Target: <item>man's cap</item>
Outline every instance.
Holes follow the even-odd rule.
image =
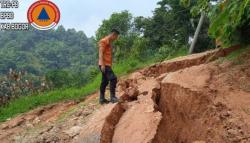
[[[112,28],[111,33],[116,33],[118,36],[120,33],[117,29],[113,29]]]

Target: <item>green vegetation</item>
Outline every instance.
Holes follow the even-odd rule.
[[[0,108],[0,122],[2,122],[9,118],[15,117],[15,116],[19,114],[24,113],[37,107],[54,103],[62,101],[73,100],[80,100],[85,98],[86,96],[95,92],[99,89],[99,85],[101,80],[101,77],[99,73],[94,80],[88,84],[87,84],[82,88],[73,88],[59,89],[45,93],[39,94],[40,95],[27,96],[21,97],[11,102],[7,105],[3,107]],[[135,59],[128,59],[122,63],[115,65],[114,66],[114,70],[117,75],[121,76],[129,73],[140,68],[147,66],[157,61],[158,60],[151,58],[153,59],[151,59],[147,61],[141,62]],[[186,53],[185,49],[182,49],[177,52],[173,54],[170,58],[181,56],[185,55]]]
[[[96,63],[96,56],[97,52],[94,48],[93,38],[87,38],[85,34],[81,31],[78,32],[73,29],[65,30],[63,26],[59,26],[56,30],[44,31],[40,31],[33,29],[26,31],[0,31],[0,76],[2,76],[9,72],[9,69],[20,71],[25,71],[31,76],[35,76],[43,78],[47,74],[47,80],[51,82],[55,80],[51,79],[51,75],[57,71],[58,75],[62,73],[66,75],[61,82],[65,85],[60,85],[56,82],[56,87],[80,85],[84,84],[89,80],[88,77],[91,73]],[[76,77],[81,77],[80,79],[76,79]]]
[[[38,95],[28,96],[24,96],[17,99],[11,102],[7,105],[3,107],[0,108],[0,121],[3,121],[18,114],[26,112],[39,106],[41,106],[61,101],[70,100],[76,100],[84,98],[87,95],[95,92],[99,85],[100,77],[101,76],[98,76],[89,84],[80,89],[76,88],[59,89],[45,93],[43,93]]]
[[[221,3],[217,9],[217,13],[213,14],[215,15],[211,17],[213,19],[209,31],[210,35],[214,37],[219,38],[224,44],[229,45],[241,43],[245,43],[249,44],[249,40],[247,40],[250,34],[249,24],[250,20],[249,11],[250,13],[250,1],[248,0],[228,0],[225,2]]]
[[[18,70],[24,70],[31,74],[38,75],[43,75],[52,70],[64,69],[70,72],[83,72],[88,69],[85,68],[95,64],[95,58],[96,50],[94,50],[94,46],[91,38],[87,38],[85,34],[81,31],[78,32],[72,29],[65,30],[63,26],[59,26],[56,30],[45,31],[41,31],[33,29],[26,31],[0,31],[0,74],[4,74],[8,72],[10,68]]]
[[[193,17],[189,12],[191,8],[186,8],[180,5],[179,1],[173,0],[162,0],[157,3],[159,7],[154,10],[154,16],[147,18],[139,16],[140,17],[133,17],[133,15],[127,11],[123,11],[119,13],[113,13],[109,19],[105,19],[100,27],[97,31],[96,37],[96,41],[98,41],[104,36],[108,34],[112,28],[118,29],[122,34],[117,42],[114,44],[116,48],[115,55],[116,62],[120,62],[125,58],[133,56],[139,58],[143,60],[153,53],[159,53],[155,55],[161,58],[162,51],[165,54],[169,54],[176,51],[183,47],[189,48],[189,43],[188,45],[189,40],[194,34],[195,29],[198,24],[199,17]],[[215,47],[213,40],[209,38],[207,34],[210,20],[206,19],[204,24],[196,47],[195,52],[201,52]],[[169,55],[164,55],[166,57]]]
[[[222,42],[230,41],[240,29],[240,35],[248,35],[248,30],[249,16],[247,15],[249,10],[248,0],[241,2],[238,0],[228,0],[223,11],[219,9],[220,5],[211,5],[209,0],[184,0],[180,1],[172,0],[160,0],[157,7],[154,11],[152,17],[135,17],[127,11],[113,13],[109,18],[104,20],[96,33],[95,37],[89,38],[81,31],[78,32],[73,29],[66,30],[61,26],[54,30],[48,31],[39,31],[32,29],[30,31],[22,32],[0,31],[0,75],[6,74],[10,68],[20,71],[27,71],[30,76],[40,77],[45,80],[50,87],[51,91],[28,96],[22,96],[12,101],[8,104],[0,108],[0,122],[40,106],[67,100],[79,100],[84,98],[88,95],[95,92],[99,89],[99,85],[101,78],[97,65],[97,49],[98,41],[109,33],[112,28],[118,29],[121,33],[119,40],[114,43],[114,71],[119,76],[124,75],[153,63],[180,56],[186,55],[189,45],[189,39],[193,36],[199,20],[200,9],[206,12],[209,18],[205,20],[205,23],[202,28],[195,51],[196,52],[206,51],[207,49],[214,48],[214,38],[219,38]],[[212,39],[207,35],[209,26]],[[245,39],[240,36],[241,40]]]
[[[229,61],[236,65],[241,64],[245,63],[244,62],[244,59],[241,58],[242,55],[246,53],[249,53],[249,46],[244,46],[244,47],[233,52],[227,56],[225,57],[220,58],[217,62],[220,64],[226,61]]]
[[[233,52],[226,57],[226,59],[230,61],[234,61],[240,57],[240,56],[248,50],[248,47],[243,47],[245,48],[242,48]]]
[[[244,44],[249,44],[249,40],[250,30],[249,26],[250,18],[249,14],[250,10],[250,1],[248,0],[199,0],[194,3],[194,6],[189,4],[193,1],[191,0],[181,0],[181,3],[187,7],[191,7],[192,8],[191,13],[194,15],[199,15],[201,12],[205,12],[209,18],[211,22],[211,24],[209,28],[209,33],[210,37],[215,38],[220,41],[223,42],[224,46],[227,47],[232,45],[246,43]],[[212,6],[211,2],[216,2],[216,4]]]

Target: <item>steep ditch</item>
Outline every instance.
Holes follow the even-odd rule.
[[[132,86],[128,84],[128,87],[127,85],[125,89],[124,87],[124,92],[122,96],[120,97],[121,101],[115,105],[115,106],[110,113],[106,118],[104,124],[102,128],[101,133],[100,143],[111,143],[114,135],[116,125],[118,124],[121,118],[126,111],[128,104],[128,102],[131,102],[137,100],[137,96],[139,95],[138,87],[130,87]]]
[[[214,62],[213,63],[203,64],[184,69],[174,72],[166,74],[164,78],[160,78],[160,90],[156,90],[154,99],[156,110],[162,112],[162,119],[158,127],[157,132],[151,143],[194,143],[198,142],[219,143],[228,143],[249,142],[249,124],[248,116],[242,112],[242,108],[248,108],[249,102],[249,93],[244,92],[238,86],[241,82],[236,80],[228,83],[226,76],[231,75],[230,79],[241,77],[247,74],[248,65],[240,65],[233,75],[232,70],[228,68],[224,69],[226,65],[219,65]],[[241,71],[247,72],[246,73],[240,73]],[[231,85],[232,82],[237,85]],[[244,67],[243,69],[239,67]]]
[[[221,133],[213,131],[213,128],[219,128],[217,117],[218,112],[216,106],[212,103],[214,96],[213,92],[204,90],[200,91],[189,88],[186,88],[174,83],[161,82],[160,87],[154,88],[152,91],[152,99],[154,102],[154,112],[161,112],[162,117],[155,136],[152,141],[154,143],[168,143],[177,142],[182,143],[197,141],[201,141],[205,140],[211,142],[220,142],[224,141],[222,137]],[[143,70],[142,73],[145,77],[157,77],[160,82],[168,73],[173,72],[190,67],[207,63],[216,59],[227,55],[240,47],[236,46],[226,49],[220,49],[190,56],[170,61],[155,65]],[[134,87],[130,88],[129,81],[124,86],[125,93],[122,96],[123,103],[117,104],[106,118],[101,134],[101,143],[111,143],[114,135],[116,126],[126,111],[127,102],[131,102],[137,100],[138,92]],[[167,74],[161,77],[162,74]]]
[[[180,85],[169,83],[163,83],[161,86],[161,93],[160,98],[157,109],[162,113],[162,119],[158,128],[157,133],[155,137],[152,142],[155,143],[166,143],[170,142],[187,143],[195,141],[199,141],[204,140],[211,142],[212,140],[214,141],[221,142],[218,134],[211,134],[211,129],[216,128],[216,116],[214,116],[216,113],[211,105],[213,105],[212,102],[213,94],[206,92],[194,91],[190,89],[181,87]]]
[[[123,114],[126,110],[125,106],[127,106],[123,103],[118,103],[112,110],[110,114],[107,116],[101,132],[101,136],[100,143],[111,143],[113,137],[116,124],[118,123]]]
[[[156,65],[150,67],[144,71],[144,75],[157,77],[157,79],[161,84],[160,89],[153,90],[153,98],[155,105],[155,110],[162,112],[162,119],[158,127],[157,132],[152,142],[155,143],[186,143],[198,141],[215,142],[213,143],[222,142],[226,142],[235,140],[235,138],[228,139],[228,132],[222,127],[223,125],[228,126],[228,122],[227,118],[229,118],[228,114],[229,110],[223,103],[215,103],[215,100],[217,93],[207,87],[211,79],[213,71],[209,71],[208,67],[203,68],[202,67],[192,68],[195,70],[199,69],[196,73],[202,75],[196,79],[197,74],[190,77],[187,77],[194,72],[187,71],[183,69],[200,65],[210,62],[220,57],[223,57],[240,48],[238,45],[227,49],[219,50],[191,56],[185,60],[182,59],[173,61],[169,61]],[[177,71],[180,73],[173,75],[176,77],[170,77],[170,81],[163,79],[166,77],[172,72],[176,72]],[[199,88],[195,88],[198,84],[203,85]],[[188,76],[185,72],[190,72]],[[186,80],[187,79],[187,83],[182,83]],[[179,83],[175,82],[179,80]]]

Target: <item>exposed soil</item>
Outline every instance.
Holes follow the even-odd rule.
[[[182,69],[210,62],[219,58],[219,57],[223,57],[236,50],[240,48],[240,46],[235,46],[225,49],[219,49],[211,51],[208,51],[203,53],[195,54],[188,56],[178,58],[171,60],[165,61],[161,63],[156,64],[142,70],[142,73],[146,76],[158,77],[159,76],[162,74],[176,71]]]
[[[35,143],[48,143],[52,142],[65,143],[140,143],[249,143],[250,141],[250,51],[245,53],[241,58],[239,63],[213,61],[220,57],[225,56],[239,47],[234,47],[224,50],[216,50],[180,58],[157,64],[136,72],[119,81],[117,94],[120,98],[122,102],[115,104],[110,104],[102,106],[98,105],[98,94],[91,95],[84,101],[80,103],[68,102],[56,104],[40,108],[12,119],[0,125],[0,140],[4,143],[12,142]]]
[[[66,103],[62,103],[51,105],[37,109],[28,113],[26,113],[8,121],[0,125],[0,140],[3,142],[12,142],[15,137],[19,135],[19,133],[23,132],[24,130],[28,128],[32,128],[37,125],[42,123],[46,123],[48,124],[55,121],[58,117],[61,114],[76,104],[75,102],[64,102]]]
[[[248,54],[247,59],[245,56],[244,63],[238,65],[228,62],[221,64],[214,62],[197,66],[195,66],[172,73],[170,73],[165,77],[161,83],[161,91],[159,107],[160,110],[163,115],[163,119],[162,119],[156,135],[153,141],[155,143],[181,142],[185,143],[197,141],[202,141],[214,143],[234,143],[243,142],[245,143],[250,142],[250,115],[248,111],[250,108],[250,96],[249,87],[250,75],[249,77],[250,69],[250,54]]]
[[[159,112],[154,112],[154,103],[152,99],[151,100],[152,93],[152,89],[158,84],[155,79],[151,78],[147,78],[149,79],[139,80],[137,83],[138,87],[139,95],[136,101],[131,102],[127,103],[127,107],[126,111],[121,118],[119,122],[116,126],[115,131],[113,138],[113,143],[130,143],[128,142],[135,143],[133,142],[140,143],[146,143],[151,141],[156,133],[157,128],[159,123],[161,119],[161,113]]]

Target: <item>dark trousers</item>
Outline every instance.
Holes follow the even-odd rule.
[[[102,72],[102,79],[100,87],[100,98],[101,100],[105,98],[104,95],[105,97],[105,91],[108,84],[110,83],[110,94],[111,98],[115,96],[116,85],[117,83],[117,78],[112,69],[110,66],[105,66],[105,72],[100,71]],[[101,71],[101,66],[99,66],[99,67]]]

